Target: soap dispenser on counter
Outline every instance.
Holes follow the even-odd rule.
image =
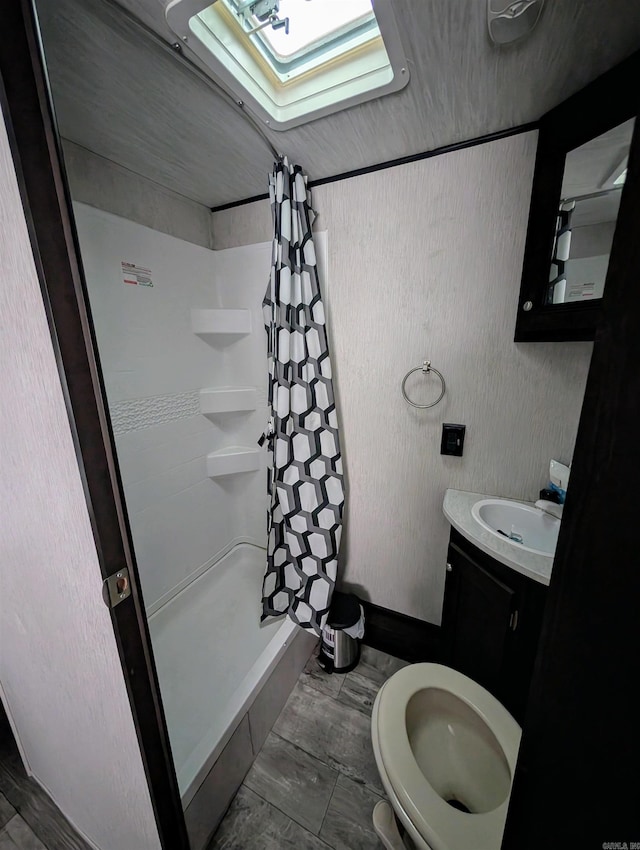
[[[560,505],[564,504],[570,473],[570,467],[558,461],[552,459],[550,463],[548,487],[541,490],[539,494],[539,499]]]

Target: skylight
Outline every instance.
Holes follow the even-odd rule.
[[[277,28],[267,27],[260,31],[262,38],[266,41],[275,57],[280,61],[294,59],[363,25],[373,24],[370,37],[380,36],[372,6],[371,0],[304,0],[279,0],[279,19],[289,19],[288,33],[283,27]],[[232,5],[234,0],[225,0]]]
[[[391,7],[392,0],[376,0],[375,13],[371,0],[218,0],[212,4],[195,0],[173,0],[166,9],[167,23],[180,37],[183,44],[207,64],[215,78],[229,88],[259,118],[276,129],[285,129],[401,88],[408,82],[409,77]]]

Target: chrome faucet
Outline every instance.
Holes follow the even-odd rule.
[[[516,532],[512,529],[510,533],[508,534],[501,529],[497,529],[498,533],[501,534],[511,540],[518,543],[523,544],[523,537],[520,533]]]
[[[548,500],[541,499],[535,502],[535,507],[558,519],[562,519],[563,509],[564,505],[555,503]]]

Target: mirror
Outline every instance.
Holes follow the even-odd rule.
[[[629,83],[640,75],[640,55],[638,51],[541,117],[538,128],[538,140],[514,339],[518,342],[593,340],[602,321],[605,282],[615,265],[610,259],[616,252],[615,234],[619,208],[626,206],[625,171],[627,161],[634,145],[636,118],[640,112],[640,97]]]
[[[547,293],[545,303],[549,305],[577,303],[602,297],[624,181],[635,119],[630,119],[569,152],[566,156]]]

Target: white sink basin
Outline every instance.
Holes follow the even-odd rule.
[[[482,527],[501,539],[522,550],[545,555],[554,555],[560,527],[560,520],[537,508],[517,502],[499,499],[483,499],[474,503],[471,512],[472,516]]]

